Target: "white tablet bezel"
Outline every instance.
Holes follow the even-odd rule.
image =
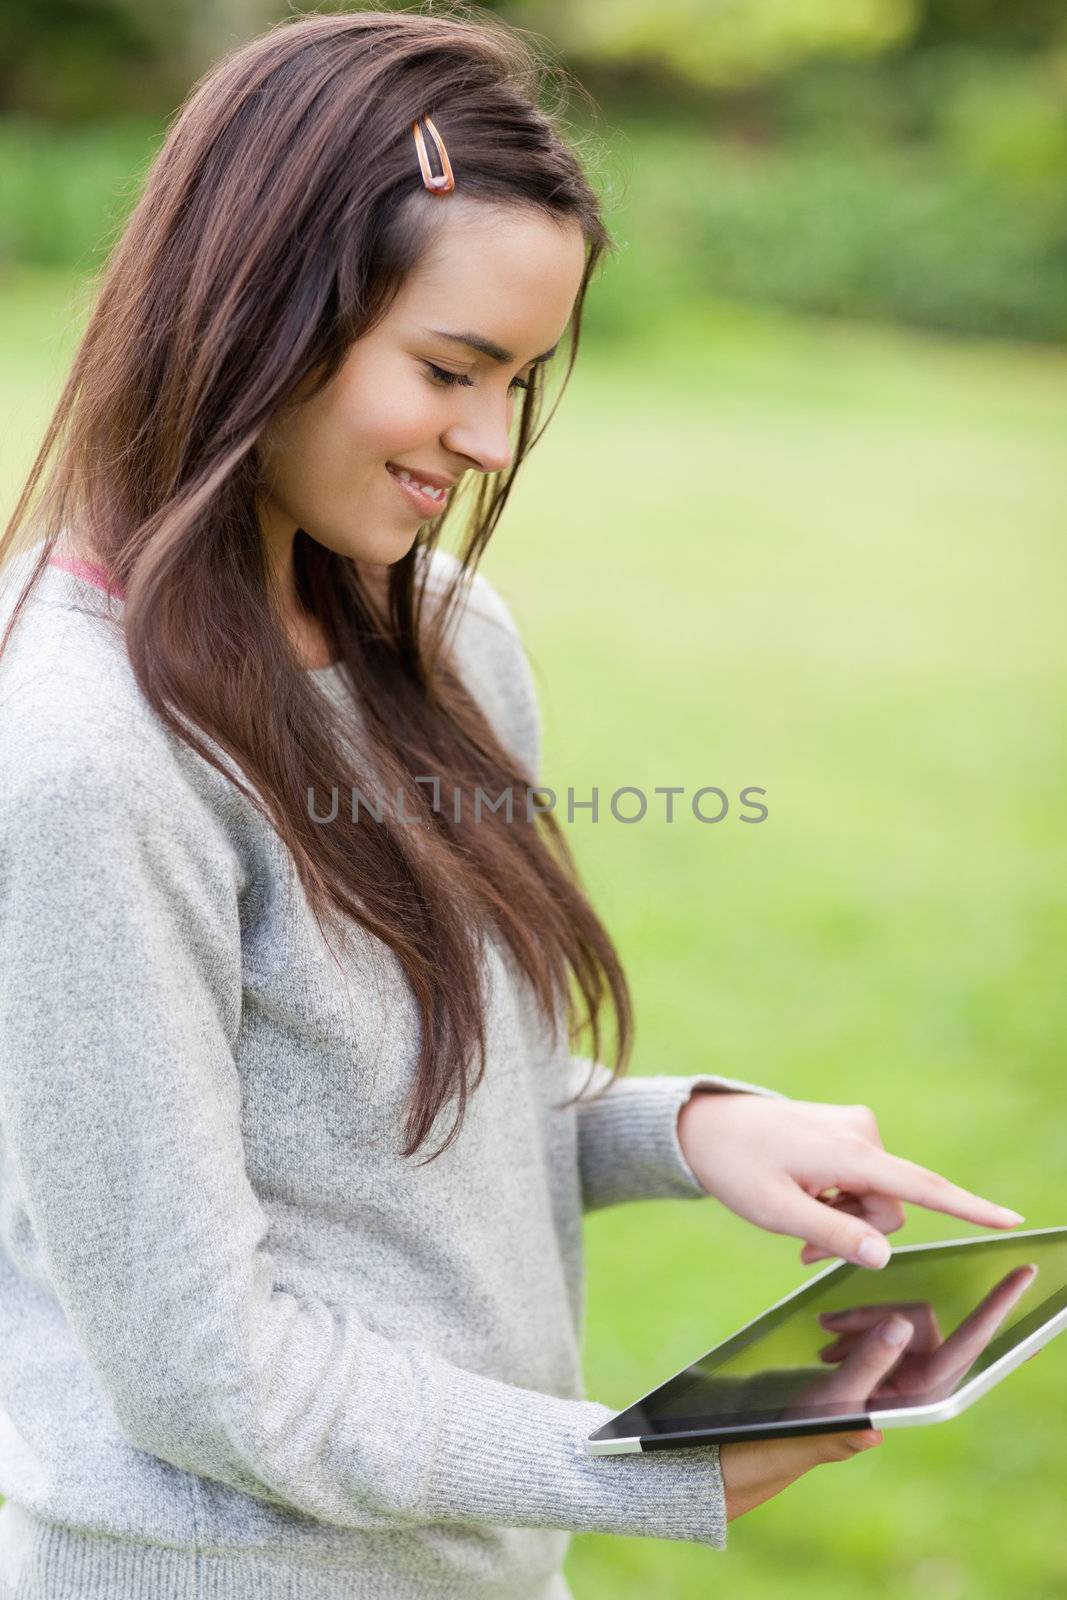
[[[590,1436],[585,1441],[585,1451],[591,1455],[646,1453],[661,1449],[861,1429],[925,1425],[954,1418],[1067,1326],[1067,1305],[992,1364],[943,1400],[920,1406],[877,1408],[820,1421],[761,1422],[734,1427],[649,1436],[643,1435],[596,1441]],[[1015,1241],[1057,1234],[1067,1237],[1067,1225],[1016,1232],[897,1246],[892,1256],[990,1242],[1008,1237]],[[839,1270],[844,1263],[837,1259],[703,1354],[712,1354],[800,1295],[810,1292],[811,1286]],[[680,1377],[695,1363],[690,1363],[614,1415],[618,1417],[648,1399],[676,1377]]]

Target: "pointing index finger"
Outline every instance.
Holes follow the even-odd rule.
[[[853,1186],[859,1185],[935,1211],[951,1215],[982,1226],[1005,1228],[1016,1226],[1026,1220],[1016,1212],[974,1194],[932,1171],[910,1161],[872,1148],[863,1158],[862,1166],[849,1181]]]

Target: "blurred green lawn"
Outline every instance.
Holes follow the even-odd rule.
[[[533,659],[545,725],[544,783],[583,799],[599,788],[602,820],[569,828],[591,895],[618,940],[637,996],[636,1072],[724,1071],[809,1099],[872,1104],[887,1147],[1023,1212],[1030,1228],[1067,1223],[1062,1123],[1067,765],[1067,646],[1063,624],[1067,357],[1051,350],[954,342],[713,307],[663,322],[640,345],[589,347],[513,498],[484,567],[511,603]],[[1050,1600],[1067,1592],[1067,1445],[1061,1423],[1067,1340],[1056,1342],[955,1422],[895,1433],[863,1459],[822,1468],[732,1527],[728,1552],[640,1539],[578,1538],[567,1567],[577,1600],[690,1599],[720,1588],[733,1599]],[[595,1214],[588,1225],[588,1392],[613,1406],[628,1403],[807,1277],[797,1242],[760,1233],[712,1202],[658,1202]],[[58,389],[76,326],[69,276],[11,278],[0,293],[0,493],[6,511]],[[700,786],[766,788],[766,822],[700,824],[687,807]],[[973,1235],[974,1227],[911,1208],[902,1242]],[[606,802],[624,784],[645,789],[653,803],[641,823],[617,823]],[[672,825],[652,790],[672,783],[685,789]]]

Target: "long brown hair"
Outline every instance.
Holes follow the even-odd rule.
[[[371,11],[291,18],[229,55],[198,83],[176,117],[135,208],[102,273],[94,308],[55,413],[0,547],[3,563],[54,448],[59,450],[29,524],[44,532],[41,556],[13,611],[0,651],[63,530],[74,530],[123,596],[124,642],[142,695],[170,729],[222,772],[197,729],[237,764],[251,785],[234,780],[286,843],[317,922],[348,917],[395,952],[421,1010],[421,1048],[405,1124],[405,1156],[421,1147],[446,1102],[457,1110],[439,1155],[454,1139],[485,1068],[482,921],[503,941],[555,1031],[566,1017],[570,1042],[590,1028],[594,1058],[601,1055],[600,1011],[609,997],[616,1021],[616,1073],[625,1067],[632,1043],[631,997],[612,942],[588,902],[561,828],[548,810],[529,818],[523,801],[538,775],[521,769],[464,686],[442,643],[536,433],[544,394],[539,367],[522,402],[511,470],[482,477],[467,523],[459,569],[440,606],[424,608],[426,569],[451,505],[389,570],[387,599],[371,595],[355,564],[297,529],[293,553],[299,600],[327,638],[365,712],[367,767],[347,761],[334,711],[302,669],[273,605],[273,581],[256,511],[259,435],[306,379],[317,389],[335,375],[352,343],[376,325],[427,246],[424,193],[410,126],[430,112],[466,196],[530,207],[581,226],[588,258],[573,316],[564,387],[575,362],[586,288],[603,252],[615,249],[580,161],[560,131],[568,75],[489,14],[467,6],[433,14]],[[350,786],[367,793],[367,768],[420,812],[421,828],[362,807],[321,826],[303,797]],[[464,797],[514,790],[514,814],[483,809],[478,827],[464,827],[414,779],[438,773]]]

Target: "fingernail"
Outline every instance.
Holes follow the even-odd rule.
[[[905,1343],[910,1334],[911,1324],[905,1319],[895,1316],[878,1326],[881,1339],[891,1346],[899,1346]]]
[[[998,1208],[1005,1219],[1013,1223],[1021,1223],[1025,1221],[1025,1217],[1008,1208],[1001,1207]]]
[[[887,1241],[869,1235],[861,1245],[857,1253],[858,1263],[871,1268],[880,1268],[885,1266],[891,1256],[891,1250]]]

